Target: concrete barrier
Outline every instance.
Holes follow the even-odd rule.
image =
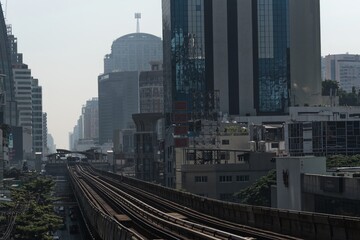
[[[351,240],[360,239],[360,218],[331,215],[308,212],[293,211],[264,207],[253,206],[226,202],[208,198],[168,188],[132,178],[124,177],[108,172],[97,170],[101,173],[118,179],[128,184],[169,200],[179,204],[209,215],[233,222],[271,231],[289,235],[296,237],[307,239]]]

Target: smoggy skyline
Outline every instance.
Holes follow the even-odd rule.
[[[24,54],[24,63],[28,64],[32,71],[33,76],[38,79],[43,88],[43,110],[48,113],[48,131],[53,135],[58,148],[68,148],[68,133],[71,132],[81,112],[81,108],[87,100],[97,96],[97,76],[103,72],[103,57],[110,52],[112,42],[119,37],[136,31],[136,21],[134,17],[134,12],[142,12],[142,17],[140,30],[161,37],[162,33],[161,8],[161,0],[107,0],[106,3],[92,0],[79,0],[75,1],[65,0],[55,0],[51,1],[43,0],[13,0],[15,1],[2,2],[7,24],[11,24],[13,28],[13,33],[18,39],[18,51]],[[321,33],[322,55],[344,53],[359,54],[358,32],[354,31],[353,26],[360,22],[360,15],[356,14],[360,4],[359,0],[321,0]]]

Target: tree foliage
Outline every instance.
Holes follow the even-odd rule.
[[[337,91],[337,96],[339,96],[339,105],[342,106],[360,106],[360,91],[356,93],[356,89],[357,88],[353,87],[351,92],[349,93],[340,88],[340,87],[337,81],[333,80],[326,80],[322,82],[322,95],[325,96],[330,96],[332,92],[333,97]]]
[[[15,168],[10,168],[12,169],[6,170],[4,172],[4,177],[7,178],[13,178],[17,180],[19,179],[21,175],[21,171],[19,169]]]
[[[276,185],[276,170],[271,170],[267,175],[260,178],[260,179],[250,186],[235,194],[240,203],[252,205],[265,206],[271,206],[271,185]],[[327,168],[342,167],[355,167],[360,166],[360,155],[347,156],[343,155],[333,155],[327,157]]]
[[[360,155],[344,156],[346,155],[333,155],[327,157],[327,168],[342,167],[360,167]]]
[[[235,195],[240,201],[240,203],[253,205],[264,206],[271,206],[271,185],[276,185],[276,170],[272,170],[268,172],[268,174],[260,178],[260,179],[250,186],[235,194]]]
[[[337,81],[331,80],[325,80],[323,81],[322,82],[322,95],[324,96],[328,96],[332,95],[330,93],[331,91],[334,96],[335,91],[339,89],[339,86]]]
[[[51,195],[54,186],[54,182],[48,178],[38,177],[33,179],[22,187],[18,189],[13,189],[12,194],[13,201],[19,204],[17,205],[22,207],[22,212],[16,219],[16,226],[14,234],[14,239],[24,240],[27,239],[37,239],[42,240],[51,239],[50,232],[57,230],[62,222],[62,219],[54,214],[53,209],[53,199]]]

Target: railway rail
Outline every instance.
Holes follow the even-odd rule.
[[[116,219],[119,214],[126,215],[130,218],[135,230],[132,230],[136,239],[148,238],[177,239],[239,239],[243,240],[256,239],[299,239],[293,237],[267,231],[226,221],[200,213],[156,196],[147,192],[124,183],[119,179],[115,179],[111,177],[100,174],[88,166],[76,165],[69,170],[76,180],[77,184],[81,185],[84,193],[93,204],[104,213]]]

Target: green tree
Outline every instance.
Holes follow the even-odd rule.
[[[19,179],[21,175],[21,171],[19,169],[15,168],[10,168],[12,169],[6,170],[4,172],[4,177],[7,178],[15,178],[17,180]]]
[[[62,222],[61,218],[60,218],[52,213],[52,207],[49,205],[40,205],[34,201],[31,201],[28,208],[25,213],[19,216],[16,220],[16,226],[15,239],[23,240],[28,239],[37,239],[42,240],[51,239],[50,232],[57,230]]]
[[[358,99],[358,95],[355,90],[350,93],[348,93],[341,89],[340,89],[338,93],[339,99],[339,105],[342,106],[358,106],[360,105]]]
[[[240,201],[240,203],[253,205],[264,206],[271,206],[271,185],[276,185],[276,170],[272,170],[268,172],[268,174],[260,178],[260,179],[250,186],[246,188],[235,194],[235,195]]]
[[[346,155],[333,155],[327,157],[327,168],[342,167],[355,167],[360,166],[360,155],[344,156]]]
[[[339,85],[337,81],[333,80],[326,80],[322,81],[322,95],[325,96],[330,96],[330,92],[332,91],[333,96],[334,94],[336,92],[334,91],[339,89]]]
[[[54,183],[51,178],[38,177],[33,179],[22,187],[21,188],[12,190],[12,197],[17,206],[21,206],[22,213],[17,216],[16,221],[16,225],[14,233],[14,238],[19,240],[32,239],[46,240],[51,238],[49,233],[58,229],[62,223],[62,219],[54,214],[53,209],[53,204],[54,198],[52,198],[51,193],[53,191]]]

